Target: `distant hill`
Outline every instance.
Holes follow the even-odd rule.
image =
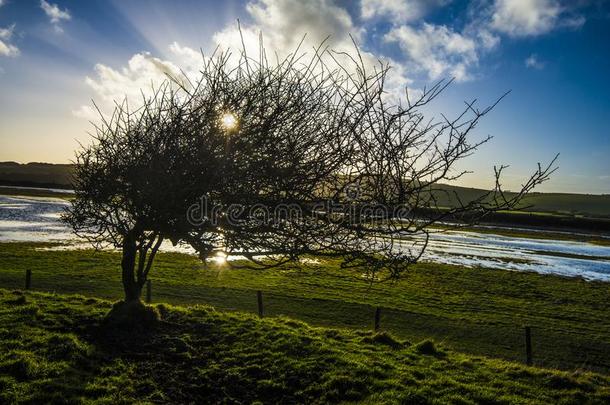
[[[524,200],[524,206],[532,206],[529,211],[558,213],[572,215],[579,215],[600,217],[610,217],[610,194],[599,195],[562,193],[541,193],[535,192],[527,196]],[[15,162],[0,162],[0,185],[24,186],[58,188],[71,188],[71,177],[75,167],[70,164],[31,163],[23,164]],[[461,187],[448,185],[439,185],[440,190],[447,191],[437,193],[439,205],[444,206],[454,206],[458,200],[455,195],[463,202],[471,201],[485,193],[483,189]],[[512,193],[507,193],[509,197]]]
[[[610,194],[603,194],[599,195],[591,194],[561,193],[548,193],[532,192],[523,199],[522,204],[526,211],[546,212],[573,215],[595,216],[610,217]],[[440,206],[455,206],[459,201],[466,202],[471,201],[483,195],[487,192],[482,189],[470,188],[447,185],[439,185],[439,188],[445,191],[437,193],[437,198]],[[506,194],[507,198],[513,197],[515,193],[507,192]]]
[[[58,164],[40,163],[34,162],[25,164],[21,164],[16,162],[0,162],[0,185],[41,187],[58,188],[71,188],[71,177],[73,172],[74,166],[70,164]]]

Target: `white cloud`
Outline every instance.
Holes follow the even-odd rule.
[[[386,42],[395,42],[404,52],[409,62],[409,67],[425,71],[430,79],[435,80],[447,75],[451,75],[458,81],[468,80],[470,76],[468,69],[478,63],[477,43],[474,39],[453,31],[445,26],[425,23],[418,29],[405,25],[394,28],[383,37]]]
[[[203,62],[203,56],[201,52],[196,51],[191,48],[184,46],[182,46],[178,43],[174,41],[169,47],[169,49],[175,60],[178,65],[182,69],[189,75],[196,74],[199,70]]]
[[[94,107],[87,105],[83,105],[76,109],[72,110],[72,114],[76,117],[84,119],[92,122],[97,120],[101,117],[100,116],[98,112]]]
[[[490,26],[497,31],[501,32],[513,37],[535,36],[547,33],[558,27],[563,27],[578,28],[584,24],[585,20],[583,16],[573,15],[569,15],[570,10],[560,4],[558,0],[496,0],[492,7],[491,23]]]
[[[578,29],[582,27],[585,23],[586,22],[586,18],[584,16],[580,15],[577,15],[573,16],[567,17],[560,21],[560,26],[569,28],[574,29]]]
[[[0,7],[1,7],[5,4],[5,0],[0,0]]]
[[[50,3],[45,0],[41,0],[40,6],[43,10],[53,25],[55,31],[59,33],[63,32],[61,25],[61,21],[68,21],[71,19],[71,15],[68,9],[61,10],[58,5]]]
[[[163,60],[152,56],[148,53],[137,53],[131,57],[126,66],[116,69],[103,64],[97,64],[94,69],[96,75],[86,77],[85,82],[89,88],[93,91],[95,100],[102,113],[110,113],[115,103],[127,98],[132,108],[136,108],[142,100],[142,94],[148,96],[157,88],[171,77],[179,81],[183,77],[181,68],[188,72],[188,65],[179,65],[171,61]],[[84,105],[72,110],[73,115],[89,120],[99,119],[99,113],[89,105]],[[186,55],[194,58],[195,51],[189,48],[181,46],[174,42],[170,47],[170,51],[178,61]],[[194,69],[199,67],[192,65]],[[199,59],[201,64],[201,55]]]
[[[157,86],[167,80],[167,75],[180,76],[180,71],[178,67],[169,61],[164,61],[154,57],[147,53],[138,53],[131,57],[126,66],[117,70],[102,64],[97,64],[95,67],[96,78],[86,77],[86,84],[95,91],[95,94],[105,101],[110,102],[120,100],[126,97],[131,100],[141,97],[141,91],[147,92],[153,86]]]
[[[20,52],[18,48],[15,46],[9,43],[2,40],[0,40],[0,56],[14,57],[18,56]]]
[[[301,50],[312,54],[314,49],[327,39],[326,45],[333,50],[355,54],[355,49],[350,34],[357,43],[362,43],[365,32],[364,28],[355,25],[349,13],[329,0],[253,0],[247,4],[246,8],[252,20],[252,25],[242,26],[243,41],[249,56],[257,58],[259,48],[259,32],[263,35],[265,49],[269,57],[273,59],[273,52],[277,52],[280,58],[294,51],[305,35]],[[394,61],[388,58],[382,58],[361,48],[361,55],[367,69],[371,70],[378,65],[380,59],[394,67],[389,71],[386,83],[388,92],[395,94],[404,91],[404,87],[411,82],[405,75],[405,70]],[[242,39],[234,23],[214,35],[214,42],[224,49],[230,48],[242,50]],[[351,66],[346,60],[345,66]]]
[[[540,70],[544,68],[545,64],[545,63],[539,60],[536,54],[532,54],[527,58],[525,60],[525,65],[526,67],[535,69]]]
[[[103,114],[108,114],[112,111],[115,102],[120,102],[126,98],[130,103],[130,107],[137,108],[142,99],[142,94],[149,95],[155,86],[160,86],[167,78],[166,74],[177,74],[180,70],[169,62],[155,58],[146,53],[138,53],[131,57],[126,66],[118,69],[102,64],[96,64],[94,77],[87,76],[84,82],[94,91],[94,99]],[[72,110],[73,116],[93,121],[99,119],[99,114],[92,106],[84,105]]]
[[[348,35],[351,34],[356,40],[360,40],[364,32],[362,28],[355,26],[348,12],[343,8],[336,6],[331,0],[312,0],[308,1],[294,0],[253,0],[246,5],[246,9],[253,21],[252,26],[242,27],[247,49],[258,50],[258,38],[259,32],[263,33],[266,48],[286,54],[293,51],[306,34],[303,50],[308,51],[330,36],[328,44],[331,48],[353,48]],[[227,48],[241,49],[241,40],[235,24],[231,24],[215,35],[214,40],[220,47]]]
[[[49,18],[51,23],[55,24],[59,23],[63,20],[71,20],[71,15],[67,9],[62,10],[55,4],[50,3],[45,0],[41,0],[41,7]]]
[[[19,55],[19,50],[16,46],[0,40],[0,56],[3,56],[14,57]]]
[[[425,16],[431,9],[448,4],[452,0],[361,0],[361,15],[363,19],[383,18],[387,18],[397,23],[404,23],[417,20]]]
[[[0,28],[0,39],[5,40],[10,40],[14,32],[15,24],[12,24],[12,25],[6,28]]]
[[[489,50],[497,47],[500,42],[500,38],[492,33],[486,29],[479,29],[476,34],[478,41],[484,49]]]
[[[264,45],[270,62],[275,60],[274,51],[281,58],[294,51],[305,35],[301,50],[313,55],[313,48],[318,46],[330,35],[326,44],[332,49],[349,52],[355,52],[350,33],[357,42],[363,38],[364,30],[355,26],[348,12],[344,9],[337,6],[330,0],[314,0],[305,2],[298,0],[254,0],[246,4],[246,9],[250,16],[252,23],[242,27],[243,40],[249,57],[258,57],[260,32],[264,37]],[[182,77],[182,71],[190,78],[196,77],[203,62],[202,53],[173,41],[169,46],[169,60],[162,60],[147,53],[138,53],[131,57],[126,66],[118,69],[102,64],[95,65],[95,75],[86,78],[86,83],[93,92],[95,101],[104,113],[109,112],[113,105],[113,101],[119,101],[127,97],[133,107],[141,98],[140,89],[149,90],[152,84],[157,86],[166,80],[168,74],[174,77]],[[213,35],[213,40],[223,50],[241,51],[242,43],[237,24],[233,23]],[[391,60],[387,60],[393,67],[387,76],[386,83],[389,94],[396,95],[410,82],[406,76],[404,68]],[[72,111],[73,115],[90,120],[95,120],[99,114],[90,106],[81,106]],[[379,63],[377,56],[363,50],[362,57],[367,68],[371,69]]]
[[[15,24],[14,24],[6,28],[0,28],[0,56],[15,57],[19,55],[20,53],[19,49],[14,45],[10,43],[14,32]]]

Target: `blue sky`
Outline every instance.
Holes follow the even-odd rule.
[[[507,188],[516,188],[538,161],[547,161],[560,152],[560,171],[540,190],[610,194],[610,1],[585,0],[499,0],[481,1],[437,0],[341,0],[143,1],[0,0],[0,160],[69,162],[79,142],[87,143],[92,98],[102,109],[111,107],[111,100],[134,96],[152,81],[162,80],[165,71],[179,68],[196,73],[201,51],[208,54],[216,47],[236,47],[236,19],[240,19],[247,40],[254,40],[261,30],[267,47],[288,53],[307,32],[306,46],[312,46],[330,34],[332,48],[351,51],[348,33],[356,39],[368,60],[384,59],[394,66],[390,85],[398,90],[406,84],[414,91],[443,78],[455,77],[455,82],[429,109],[429,114],[457,114],[465,100],[478,99],[484,106],[511,89],[511,93],[479,126],[474,137],[495,137],[462,166],[475,172],[461,182],[469,186],[490,186],[493,164],[510,164],[504,183]]]

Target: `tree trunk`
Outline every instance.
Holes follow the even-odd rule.
[[[123,241],[122,254],[123,255],[121,263],[122,269],[122,280],[126,302],[140,301],[142,287],[135,276],[135,269],[137,250],[135,241],[132,235],[127,235]]]

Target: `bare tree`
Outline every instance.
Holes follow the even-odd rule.
[[[495,188],[464,201],[457,190],[446,187],[449,183],[458,180],[469,172],[456,170],[458,163],[475,153],[478,147],[489,141],[491,137],[476,141],[471,141],[471,134],[481,119],[495,107],[506,94],[489,106],[479,109],[475,101],[466,103],[464,110],[456,118],[427,119],[420,110],[439,96],[451,82],[440,81],[431,88],[425,90],[414,100],[406,89],[404,105],[387,100],[381,91],[374,94],[375,99],[368,102],[371,107],[361,127],[356,130],[353,142],[357,147],[352,162],[343,180],[357,190],[344,207],[340,230],[333,234],[342,239],[336,245],[342,257],[344,267],[359,267],[367,272],[371,280],[398,278],[407,269],[421,258],[429,242],[431,228],[442,223],[444,229],[473,225],[492,212],[517,209],[524,196],[536,186],[547,180],[556,169],[556,155],[548,165],[538,167],[516,192],[504,192],[501,183],[501,175],[506,166],[494,167]]]
[[[229,52],[202,59],[201,76],[193,82],[184,77],[171,79],[143,101],[143,106],[131,112],[126,101],[116,107],[113,115],[95,128],[94,143],[78,152],[75,184],[76,197],[65,218],[75,231],[98,247],[109,244],[122,250],[122,278],[126,302],[138,301],[157,252],[164,240],[192,245],[204,259],[216,254],[237,254],[249,259],[247,266],[275,266],[311,255],[341,257],[345,267],[359,266],[373,274],[395,279],[420,258],[428,239],[430,226],[448,218],[472,221],[492,211],[514,208],[524,194],[549,177],[553,165],[538,169],[516,194],[506,195],[500,185],[501,167],[496,172],[496,188],[479,198],[445,207],[439,204],[440,183],[457,179],[465,173],[454,173],[455,164],[472,154],[484,140],[472,143],[468,137],[481,118],[494,107],[477,110],[474,103],[468,103],[463,114],[452,120],[428,121],[419,110],[438,96],[447,85],[441,82],[411,101],[406,93],[406,107],[385,92],[385,81],[390,67],[381,63],[371,68],[360,58],[330,51],[323,44],[308,55],[298,49],[285,58],[269,62],[263,46],[255,60],[242,51],[235,60]]]
[[[225,254],[237,253],[258,264],[274,265],[299,258],[304,254],[329,250],[321,242],[330,230],[326,221],[310,221],[316,209],[326,199],[338,196],[344,186],[339,179],[353,157],[355,132],[365,120],[375,93],[382,90],[376,83],[383,76],[378,72],[367,78],[362,70],[346,76],[338,67],[331,68],[326,60],[333,54],[322,45],[309,56],[297,50],[286,58],[269,64],[262,46],[257,61],[252,60],[243,51],[235,66],[231,67],[231,54],[225,53],[209,60],[204,67],[202,79],[188,91],[195,103],[208,104],[210,72],[224,72],[223,77],[215,91],[220,95],[219,106],[224,116],[234,117],[234,124],[225,128],[226,145],[223,152],[222,183],[218,193],[210,193],[204,186],[201,190],[207,206],[216,208],[216,215],[202,218],[187,240],[205,257],[221,252]]]
[[[488,138],[472,142],[469,136],[482,117],[489,113],[498,102],[479,111],[473,101],[455,119],[427,120],[420,110],[439,96],[449,83],[441,81],[412,100],[406,91],[403,105],[385,92],[385,81],[390,67],[381,63],[371,69],[358,54],[355,58],[320,47],[309,56],[298,50],[283,60],[269,64],[262,48],[256,61],[243,51],[235,68],[221,70],[226,73],[222,80],[223,110],[235,117],[235,125],[227,129],[223,173],[224,184],[216,198],[205,200],[209,207],[217,207],[216,214],[200,221],[199,232],[190,241],[205,257],[217,252],[244,256],[250,261],[244,265],[272,267],[309,255],[342,257],[344,267],[361,267],[373,277],[395,278],[420,259],[427,245],[431,226],[445,220],[473,223],[491,212],[515,208],[524,195],[550,176],[555,159],[547,166],[538,168],[516,193],[506,194],[499,183],[504,166],[496,169],[494,189],[470,201],[461,201],[457,192],[450,207],[439,204],[440,197],[448,192],[443,183],[457,180],[467,172],[455,172],[456,165],[476,151]],[[226,67],[229,55],[225,54],[215,62]],[[193,95],[194,100],[206,98]]]
[[[223,147],[224,137],[213,137],[214,131],[209,131],[204,139],[197,135],[204,129],[217,124],[205,116],[211,113],[199,107],[195,112],[185,93],[175,90],[168,81],[147,97],[143,97],[142,106],[132,111],[127,101],[117,105],[111,117],[106,118],[100,113],[101,123],[95,126],[94,142],[91,146],[83,147],[77,154],[74,182],[75,198],[63,218],[78,235],[90,241],[97,249],[109,245],[122,250],[122,279],[126,301],[138,301],[156,255],[163,241],[169,240],[177,244],[190,225],[183,214],[185,205],[193,200],[202,183],[217,184],[218,151]],[[195,174],[188,166],[197,161],[198,177],[184,176],[186,172]]]

